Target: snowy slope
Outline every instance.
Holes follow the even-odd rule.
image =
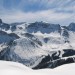
[[[75,75],[75,71],[74,73],[75,69],[75,63],[73,64],[69,64],[58,67],[54,69],[46,69],[38,70],[39,74],[40,72],[41,74],[42,75],[42,71],[43,73],[43,75],[50,75],[48,74],[55,75],[66,75],[64,74],[69,75]]]
[[[64,65],[54,69],[48,69],[36,70],[32,70],[29,68],[21,64],[13,62],[0,61],[0,74],[3,75],[11,75],[9,74],[14,75],[47,75],[51,74],[52,75],[66,75],[64,74],[71,75],[75,75],[75,64],[70,64]]]
[[[16,40],[13,42],[13,45],[9,48],[9,51],[7,50],[7,52],[1,52],[3,54],[3,53],[6,53],[4,54],[4,59],[6,58],[6,60],[10,60],[11,59],[12,61],[17,61],[20,62],[28,66],[32,66],[32,65],[35,65],[36,66],[36,64],[39,64],[39,62],[41,62],[42,59],[45,55],[49,55],[46,53],[46,51],[42,50],[38,44],[27,38],[20,38],[20,39]],[[9,55],[7,53],[9,53]],[[3,56],[0,56],[3,57]],[[5,50],[4,50],[5,51]],[[39,52],[39,53],[38,53]],[[44,56],[43,55],[44,55]],[[7,57],[7,58],[6,57]],[[37,63],[36,62],[37,62]]]

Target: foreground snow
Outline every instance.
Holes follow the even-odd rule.
[[[4,61],[0,61],[0,75],[75,75],[75,63],[71,64],[64,65],[56,68],[54,69],[47,69],[37,70],[33,70],[21,64],[13,62]]]

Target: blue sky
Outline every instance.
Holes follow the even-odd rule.
[[[58,23],[62,25],[67,25],[71,22],[75,22],[75,0],[0,0],[0,18],[4,19],[2,20],[9,23],[14,22],[19,22],[17,21],[21,22],[22,21],[29,22],[42,21],[52,23]]]

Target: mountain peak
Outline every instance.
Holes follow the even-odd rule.
[[[0,19],[0,23],[2,23],[2,19]]]
[[[73,22],[71,23],[70,24],[68,27],[69,30],[74,31],[75,31],[75,23]]]
[[[42,33],[47,33],[56,32],[54,31],[60,32],[60,25],[58,24],[53,24],[41,22],[34,22],[36,23],[32,23],[27,27],[27,31],[30,33],[34,32],[35,33],[39,31]]]

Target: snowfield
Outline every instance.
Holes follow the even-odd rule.
[[[56,68],[54,69],[45,69],[37,70],[33,70],[19,63],[12,62],[6,61],[0,61],[0,75],[75,75],[75,63],[71,64],[64,65]]]

